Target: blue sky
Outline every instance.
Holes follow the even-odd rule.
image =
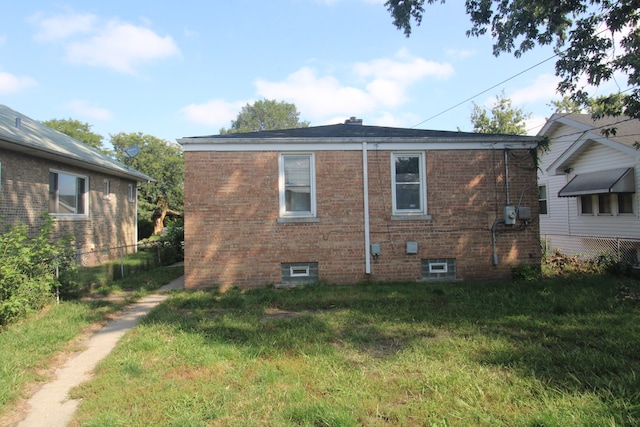
[[[22,0],[3,3],[0,18],[0,102],[36,120],[73,118],[92,125],[92,130],[109,140],[109,135],[121,132],[141,132],[172,141],[180,137],[218,134],[221,127],[228,127],[244,105],[264,98],[295,103],[302,119],[316,125],[339,123],[352,115],[363,119],[363,124],[445,130],[472,130],[470,117],[473,106],[470,101],[448,111],[453,106],[473,96],[476,104],[489,107],[501,91],[524,111],[532,113],[528,132],[534,134],[552,111],[548,104],[559,97],[555,92],[554,60],[548,61],[496,87],[488,89],[552,56],[551,48],[538,48],[518,59],[508,54],[493,57],[491,37],[467,38],[464,34],[470,25],[461,0],[428,6],[422,23],[408,39],[394,27],[382,0],[219,0],[175,2],[143,0],[77,1]]]

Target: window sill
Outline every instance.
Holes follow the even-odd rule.
[[[425,220],[429,221],[433,219],[431,215],[416,214],[397,214],[391,216],[391,220],[394,221],[412,221]]]
[[[75,221],[89,220],[89,216],[88,215],[80,214],[82,215],[76,214],[62,214],[50,213],[49,216],[56,219],[56,220]]]
[[[316,217],[279,217],[276,222],[279,223],[319,223],[320,219]]]

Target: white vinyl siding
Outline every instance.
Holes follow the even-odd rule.
[[[542,156],[539,184],[547,186],[548,202],[548,215],[540,216],[540,235],[544,239],[545,235],[608,236],[612,237],[621,236],[632,238],[640,238],[640,221],[638,217],[638,194],[627,193],[622,196],[624,207],[620,208],[618,194],[610,194],[610,213],[601,213],[597,195],[592,197],[592,214],[581,214],[582,202],[580,197],[558,197],[559,192],[576,174],[596,172],[615,168],[636,167],[636,189],[640,178],[640,151],[635,157],[630,155],[624,150],[617,150],[608,146],[592,142],[586,144],[571,164],[571,170],[566,174],[554,175],[554,170],[547,171],[548,167],[565,151],[571,146],[580,135],[574,128],[563,125],[554,132],[548,135],[552,140],[551,151]],[[629,209],[631,213],[622,212]]]

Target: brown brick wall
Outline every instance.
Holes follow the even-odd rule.
[[[89,180],[89,216],[85,218],[72,218],[54,217],[54,237],[57,238],[70,233],[75,237],[76,249],[83,254],[79,259],[85,264],[92,264],[105,261],[117,251],[108,251],[109,248],[135,245],[137,238],[135,231],[136,203],[128,201],[128,184],[136,185],[136,182],[95,172],[80,168],[8,151],[2,150],[0,154],[1,172],[0,205],[0,229],[5,229],[18,222],[28,224],[30,236],[36,234],[42,224],[42,214],[48,210],[49,186],[49,171],[53,170],[87,176]],[[103,179],[109,179],[111,195],[107,200],[103,196]]]
[[[334,283],[355,283],[366,280],[381,281],[420,280],[422,258],[457,258],[458,280],[479,280],[509,277],[509,264],[538,262],[540,252],[537,213],[536,176],[532,158],[526,150],[512,151],[509,156],[510,203],[516,206],[522,195],[522,206],[531,207],[533,220],[529,226],[496,226],[498,265],[492,266],[492,225],[495,218],[502,218],[506,198],[503,150],[427,151],[427,203],[430,220],[392,220],[391,175],[390,151],[371,150],[368,154],[371,242],[381,244],[381,256],[372,261],[371,275],[365,275],[365,253],[363,211],[362,153],[358,151],[319,151],[315,153],[318,223],[278,223],[278,152],[185,152],[185,235],[186,287],[193,288],[216,286],[258,286],[281,282],[280,264],[284,262],[319,262],[319,280]],[[418,242],[419,254],[405,255],[406,241]]]

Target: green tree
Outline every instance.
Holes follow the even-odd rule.
[[[584,77],[590,85],[597,87],[614,78],[614,73],[621,73],[627,76],[627,83],[630,89],[621,95],[622,102],[618,103],[615,99],[603,100],[611,103],[604,111],[611,116],[623,114],[635,118],[640,118],[640,29],[640,0],[583,0],[561,1],[535,0],[466,0],[466,11],[470,18],[472,26],[467,32],[467,36],[480,36],[489,32],[494,39],[493,52],[496,56],[504,52],[513,53],[517,57],[539,45],[552,45],[557,53],[556,73],[561,79],[558,88],[560,93],[569,95],[578,105],[587,106],[590,94],[581,85]],[[424,12],[425,4],[445,3],[445,0],[388,0],[384,3],[392,17],[395,26],[409,36],[412,29],[412,22],[420,25]]]
[[[503,94],[496,96],[496,101],[490,111],[490,112],[474,103],[474,108],[471,117],[471,121],[474,126],[474,132],[496,134],[523,135],[527,133],[526,124],[526,120],[530,118],[531,113],[524,113],[521,109],[512,107],[512,103],[510,99],[506,98]]]
[[[146,219],[154,223],[153,234],[162,232],[167,215],[182,215],[184,199],[184,159],[181,147],[176,144],[153,136],[140,133],[121,133],[111,136],[111,141],[116,151],[116,158],[127,165],[150,176],[157,181],[140,186],[138,193],[139,207],[139,219]],[[126,148],[139,147],[139,153],[132,157],[125,153]]]
[[[244,106],[236,119],[232,121],[229,129],[224,128],[220,129],[220,134],[252,132],[283,129],[298,128],[308,127],[310,122],[304,121],[300,121],[298,112],[295,104],[264,99],[251,104]]]
[[[70,118],[68,119],[53,119],[43,122],[43,124],[58,131],[84,143],[100,151],[105,154],[112,154],[107,150],[103,146],[104,137],[91,131],[91,125]]]
[[[564,96],[561,100],[552,100],[548,105],[554,109],[554,113],[562,113],[566,114],[575,113],[581,113],[584,111],[583,107],[574,101],[568,96]]]

